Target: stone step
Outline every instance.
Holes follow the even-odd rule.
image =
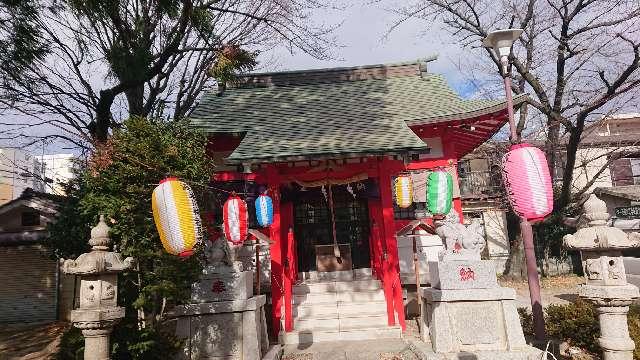
[[[280,333],[280,344],[305,344],[332,341],[345,341],[362,340],[381,339],[402,338],[402,332],[400,326],[386,327],[377,327],[373,328],[359,327],[344,328],[339,330],[335,329],[329,330],[311,330],[293,331],[288,333],[284,331]]]
[[[328,293],[309,294],[293,295],[292,304],[305,304],[309,305],[316,304],[332,304],[338,302],[338,293],[330,292],[326,292]]]
[[[381,289],[377,289],[379,290],[375,290],[352,292],[348,292],[338,293],[338,301],[343,302],[348,302],[357,303],[368,302],[385,301],[384,291]]]
[[[293,295],[299,295],[314,293],[339,292],[352,292],[374,290],[381,289],[381,284],[379,280],[370,279],[370,280],[339,281],[317,282],[309,282],[293,286]]]
[[[358,316],[353,315],[349,316],[342,316],[335,314],[336,315],[317,318],[294,318],[294,328],[296,331],[309,330],[322,330],[360,328],[365,328],[388,327],[388,318],[386,314],[366,314]],[[281,321],[281,327],[284,328],[284,318]]]
[[[372,270],[369,268],[361,268],[363,269],[358,269],[342,271],[324,272],[313,271],[309,272],[302,272],[298,274],[298,280],[307,281],[309,280],[314,281],[349,281],[363,279],[372,279]]]
[[[319,318],[304,319],[294,318],[294,323],[293,327],[296,331],[311,330],[323,330],[340,329],[340,320],[337,316],[332,318]]]
[[[338,302],[327,304],[294,304],[292,310],[294,318],[306,319],[315,318],[324,318],[337,316],[346,317],[362,315],[385,315],[387,312],[387,305],[385,301],[376,301],[372,302],[353,303],[349,302]]]
[[[293,304],[326,304],[338,302],[352,302],[356,303],[363,302],[385,301],[384,293],[382,289],[374,290],[351,292],[344,292],[310,293],[293,296]]]

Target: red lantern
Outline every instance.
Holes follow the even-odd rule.
[[[223,228],[226,239],[230,242],[236,245],[242,244],[247,237],[248,231],[248,215],[246,202],[237,196],[235,195],[231,195],[224,204],[223,209]]]
[[[515,144],[511,148],[503,157],[503,178],[507,189],[510,202],[514,210],[517,214],[531,222],[535,222],[543,220],[545,216],[551,213],[553,209],[553,190],[547,161],[543,152],[539,149],[528,144]]]

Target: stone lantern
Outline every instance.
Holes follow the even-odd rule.
[[[599,199],[596,195],[592,194],[584,204],[584,214],[579,218],[577,233],[564,236],[564,244],[566,248],[581,251],[583,267],[586,280],[586,284],[579,286],[579,297],[594,303],[599,319],[601,335],[598,341],[604,355],[604,360],[633,360],[634,343],[629,335],[627,319],[630,304],[640,295],[637,287],[627,283],[622,254],[622,249],[633,248],[640,246],[638,240],[630,237],[620,229],[607,226],[609,216],[605,202]]]
[[[75,260],[64,260],[62,267],[62,271],[67,274],[71,274],[80,276],[79,308],[71,311],[71,320],[74,326],[82,330],[82,334],[85,338],[84,360],[109,360],[109,336],[114,326],[124,315],[124,307],[117,307],[117,274],[131,268],[134,263],[134,259],[130,257],[123,260],[119,253],[108,251],[111,243],[109,236],[110,227],[104,222],[104,218],[101,214],[99,223],[91,231],[91,236],[89,243],[92,247],[91,252],[82,254]]]

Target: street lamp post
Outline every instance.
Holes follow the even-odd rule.
[[[508,71],[509,57],[513,43],[522,33],[523,29],[505,29],[492,32],[483,40],[483,47],[492,48],[497,56],[499,57],[502,68],[507,104],[508,118],[510,130],[510,139],[512,144],[519,143],[514,116],[510,72]],[[535,336],[536,340],[542,341],[545,337],[544,319],[540,291],[540,285],[538,274],[533,241],[533,234],[531,225],[526,218],[521,218],[521,231],[523,242],[527,268],[528,283],[532,308]]]

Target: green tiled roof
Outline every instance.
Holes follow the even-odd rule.
[[[191,125],[208,133],[247,133],[241,143],[226,160],[231,163],[274,161],[325,156],[413,152],[424,152],[427,148],[425,144],[408,126],[473,117],[504,109],[504,100],[463,100],[449,88],[443,76],[416,71],[416,75],[337,82],[269,86],[227,89],[221,97],[212,92],[205,95],[191,116]]]

